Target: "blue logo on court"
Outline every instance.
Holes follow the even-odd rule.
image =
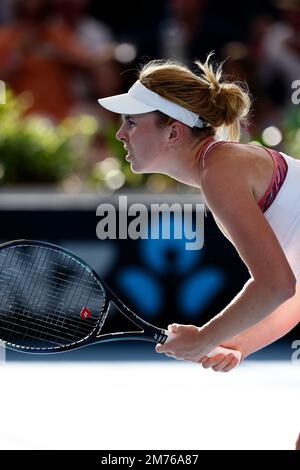
[[[206,265],[201,267],[205,250],[191,251],[185,249],[186,239],[172,239],[168,240],[162,239],[148,239],[138,241],[139,258],[141,262],[139,266],[132,266],[121,269],[117,274],[116,282],[141,313],[151,319],[160,314],[166,309],[173,309],[190,319],[198,317],[201,313],[223,289],[225,284],[225,274],[219,267]]]

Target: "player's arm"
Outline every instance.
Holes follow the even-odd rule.
[[[265,318],[281,304],[294,295],[296,280],[282,249],[272,229],[262,213],[255,200],[247,174],[236,165],[236,158],[227,157],[210,159],[209,164],[202,172],[201,184],[204,197],[209,208],[225,230],[248,269],[251,276],[243,288],[227,307],[202,328],[203,333],[210,336],[213,345],[222,344],[227,340],[254,326]]]
[[[200,328],[190,325],[180,325],[176,330],[176,337],[167,344],[157,347],[157,352],[168,352],[174,357],[187,360],[198,361],[219,345],[225,345],[227,341],[262,321],[284,302],[295,294],[296,280],[283,251],[272,229],[257,205],[247,173],[242,171],[235,158],[226,155],[226,158],[210,158],[209,163],[202,172],[201,182],[204,199],[214,215],[226,232],[249,271],[250,277],[242,289],[230,303],[221,312]]]
[[[216,371],[220,371],[227,372],[236,367],[240,363],[232,353],[231,349],[240,351],[242,360],[251,354],[263,348],[277,340],[286,334],[295,326],[300,322],[300,288],[298,284],[296,294],[281,305],[273,312],[263,320],[247,330],[223,343],[222,346],[229,349],[225,354],[215,354],[210,357],[205,357],[200,360],[204,368],[211,368]]]
[[[260,322],[247,330],[223,343],[223,346],[240,350],[243,358],[272,343],[286,334],[300,322],[300,289],[297,285],[296,294],[281,305],[272,313]]]

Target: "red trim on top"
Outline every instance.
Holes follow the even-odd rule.
[[[274,165],[274,167],[271,181],[264,195],[257,203],[262,210],[274,188],[274,184],[276,187],[276,179],[278,171],[279,163],[279,159],[283,158],[279,152],[269,149],[265,147],[253,144],[243,144],[246,145],[259,147],[265,149],[269,153],[272,158]],[[203,158],[203,166],[205,163],[205,159],[210,150],[215,146],[227,143],[235,144],[239,144],[241,142],[227,141],[214,141],[214,137],[210,137],[212,138],[204,144],[200,151],[200,156],[199,154],[200,159]],[[283,180],[280,182],[279,187],[275,188],[274,198],[279,190],[285,178],[287,170],[284,175]]]
[[[272,151],[264,147],[263,148],[271,155],[274,165],[274,167],[271,181],[264,195],[263,196],[257,203],[261,209],[263,207],[267,200],[269,196],[272,191],[275,182],[278,169],[278,159],[274,151]]]

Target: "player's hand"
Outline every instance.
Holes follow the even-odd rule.
[[[228,352],[224,353],[220,353],[209,357],[205,356],[201,358],[199,362],[205,369],[210,368],[217,372],[228,372],[235,368],[240,364],[241,360],[234,355],[232,350],[226,348]]]
[[[207,335],[201,334],[201,328],[193,325],[183,325],[173,324],[168,327],[169,331],[174,334],[172,338],[163,344],[157,344],[156,348],[156,352],[160,353],[164,353],[169,356],[179,360],[185,360],[194,362],[198,362],[204,356],[212,351],[216,345],[211,345],[208,341]]]

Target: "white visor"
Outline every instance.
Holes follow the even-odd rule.
[[[181,106],[176,104],[169,100],[150,90],[146,87],[138,80],[134,84],[129,90],[128,93],[122,94],[100,99],[98,101],[102,106],[110,111],[120,114],[131,115],[146,113],[156,111],[160,111],[168,116],[173,118],[187,125],[192,128],[195,127],[202,128],[207,127],[210,125],[202,119],[195,113]]]

